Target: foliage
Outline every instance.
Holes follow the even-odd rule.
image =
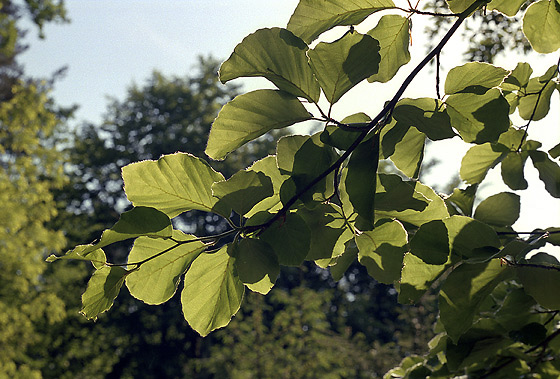
[[[415,67],[374,118],[359,113],[338,121],[331,117],[332,107],[347,91],[368,77],[373,82],[386,81],[408,62],[408,45],[401,42],[410,18],[426,12],[395,7],[391,0],[325,1],[301,0],[285,29],[262,29],[244,39],[222,66],[220,79],[224,82],[243,76],[263,76],[277,86],[279,90],[259,90],[240,95],[225,105],[214,121],[206,150],[209,158],[220,159],[266,132],[312,119],[324,122],[324,130],[311,136],[296,135],[279,138],[275,155],[261,159],[227,179],[201,158],[187,153],[167,154],[156,160],[133,163],[123,168],[125,194],[134,206],[96,243],[78,246],[61,257],[51,256],[48,260],[79,259],[91,261],[96,269],[82,298],[84,314],[91,319],[110,308],[120,288],[125,285],[138,299],[151,303],[164,303],[179,286],[178,277],[184,274],[181,295],[183,313],[187,321],[202,337],[227,324],[240,308],[245,289],[266,294],[275,284],[280,266],[299,266],[307,260],[329,269],[339,279],[356,258],[377,281],[394,285],[401,303],[417,303],[429,290],[438,293],[439,322],[427,356],[409,356],[386,377],[450,377],[459,375],[513,377],[532,374],[558,376],[558,302],[557,291],[560,264],[552,255],[535,251],[549,244],[558,245],[558,226],[530,231],[515,231],[512,226],[519,217],[519,196],[508,191],[480,200],[476,192],[491,168],[500,165],[505,184],[513,190],[525,189],[524,164],[530,159],[551,197],[560,198],[560,170],[557,147],[545,152],[540,142],[529,139],[529,125],[547,116],[552,94],[559,89],[557,62],[547,72],[534,75],[529,63],[520,63],[512,70],[474,61],[449,70],[441,99],[400,99],[416,75],[443,50],[448,40],[481,6],[515,15],[524,3],[495,0],[447,0],[451,13],[431,17],[453,17],[455,21],[432,51]],[[450,196],[440,196],[418,180],[425,140],[438,141],[456,136],[471,145],[462,162],[460,177],[468,187],[455,188]],[[550,53],[560,48],[560,1],[542,0],[525,9],[522,29],[535,52]],[[171,229],[173,217],[193,210],[206,211],[227,221],[230,227],[211,235],[186,235]],[[103,250],[108,244],[136,238],[126,264],[108,262]],[[366,34],[357,33],[353,27],[375,12],[382,15],[377,28]],[[343,25],[340,39],[308,46],[325,31]],[[379,157],[391,159],[402,175],[378,173]],[[152,275],[158,275],[157,286],[138,289],[138,283],[152,283]],[[517,127],[510,117],[515,111],[527,123]],[[320,87],[325,99],[318,101],[316,86]],[[393,11],[405,12],[406,17],[394,18]]]

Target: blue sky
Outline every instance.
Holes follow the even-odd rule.
[[[29,30],[28,39],[31,48],[21,57],[28,75],[46,77],[63,66],[69,66],[67,76],[58,82],[53,93],[57,102],[63,105],[79,104],[80,108],[77,114],[78,119],[99,122],[107,104],[106,95],[123,99],[128,85],[134,82],[142,83],[155,68],[169,75],[187,75],[200,54],[211,54],[217,58],[226,59],[245,36],[262,27],[285,26],[297,4],[298,0],[237,0],[233,1],[169,0],[65,0],[72,23],[59,25],[46,25],[46,40],[36,40],[36,30]],[[526,174],[533,190],[522,192],[522,220],[518,225],[521,230],[560,225],[560,200],[551,198],[545,191],[532,165],[527,163]],[[396,86],[411,69],[408,65],[402,69],[390,84],[359,85],[336,105],[333,116],[339,118],[363,110],[372,117],[394,93]],[[455,142],[433,144],[437,150],[428,151],[428,156],[436,157],[445,163],[435,168],[428,184],[445,181],[451,172],[457,172],[467,145]],[[554,93],[552,105],[553,111],[545,120],[533,123],[530,132],[548,148],[560,140],[559,95]],[[433,73],[427,71],[415,80],[404,96],[411,97],[435,96]],[[423,18],[414,18],[412,62],[418,62],[426,52],[422,42]],[[557,61],[552,54],[519,58],[529,61],[539,75]],[[447,68],[460,64],[460,36],[454,36],[450,43],[451,52],[441,58]],[[498,184],[484,187],[481,191],[486,196],[508,189],[501,183],[499,171],[492,170],[493,182]],[[518,57],[498,59],[497,64],[512,70]],[[375,26],[376,20],[372,21],[358,30],[364,32]],[[253,78],[246,82],[251,87],[256,84]]]

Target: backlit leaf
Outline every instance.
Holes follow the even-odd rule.
[[[136,239],[128,257],[128,264],[143,261],[151,257],[158,256],[142,264],[138,269],[131,272],[126,279],[126,285],[132,296],[149,304],[161,304],[170,299],[176,292],[181,276],[206,247],[201,241],[193,241],[196,237],[191,235],[187,235],[177,230],[173,230],[173,240],[181,242],[179,244],[169,239],[157,239],[146,237],[140,237]]]
[[[460,175],[463,180],[470,184],[474,184],[482,182],[489,170],[497,165],[506,154],[508,150],[504,145],[486,143],[481,145],[477,145],[470,148],[462,159],[460,171]]]
[[[504,79],[509,72],[503,68],[497,67],[487,63],[479,62],[470,62],[460,66],[458,66],[451,69],[448,74],[445,83],[445,93],[449,95],[461,92],[485,91],[499,85]]]
[[[461,137],[465,142],[481,144],[487,142],[493,142],[497,140],[500,134],[508,130],[510,125],[509,114],[509,104],[498,89],[493,88],[483,94],[469,93],[457,93],[450,96],[446,99],[447,109],[452,125],[458,131]]]
[[[263,89],[240,95],[225,105],[215,119],[210,132],[206,149],[206,154],[213,159],[223,159],[227,154],[248,142],[274,129],[282,128],[312,118],[299,100],[295,96],[283,91]]]
[[[463,216],[472,216],[473,205],[478,185],[471,185],[464,189],[454,188],[452,195],[445,199],[446,202],[452,202],[460,211]]]
[[[501,175],[504,182],[507,185],[513,190],[523,190],[528,188],[528,184],[524,177],[524,168],[528,155],[527,153],[509,152],[503,160],[501,164]]]
[[[332,104],[336,103],[345,93],[357,84],[368,77],[378,72],[380,59],[379,50],[379,42],[368,35],[362,35],[358,33],[351,33],[344,36],[340,39],[331,43],[320,42],[316,47],[308,52],[311,66],[316,77],[328,101]]]
[[[386,284],[391,284],[399,279],[400,277],[404,255],[407,250],[407,232],[399,221],[390,221],[377,226],[374,230],[364,232],[355,239],[359,250],[359,262],[366,267],[369,275],[379,282]]]
[[[368,78],[368,82],[380,82],[385,83],[393,78],[401,66],[407,64],[410,60],[410,54],[408,49],[410,41],[409,24],[408,18],[397,15],[385,15],[380,20],[376,27],[367,33],[379,42],[381,59],[378,72]]]
[[[211,187],[214,182],[224,180],[223,176],[215,171],[204,161],[190,154],[182,153],[177,153],[169,155],[165,155],[156,161],[150,160],[133,163],[122,168],[122,173],[127,197],[136,207],[143,206],[156,208],[171,218],[190,210],[211,211],[217,200],[212,194]]]
[[[304,219],[297,213],[290,213],[273,224],[260,235],[260,239],[270,245],[278,258],[278,262],[283,265],[292,266],[299,266],[305,259],[309,252],[311,240],[311,233]]]
[[[313,102],[318,102],[320,93],[320,88],[309,65],[306,53],[308,46],[299,38],[286,29],[276,28],[261,29],[244,38],[242,42],[236,46],[233,53],[220,67],[219,76],[222,83],[240,77],[248,77],[261,76],[267,78],[280,89],[300,97],[304,97]]]
[[[229,247],[230,251],[230,255],[234,257],[235,261],[234,266],[240,280],[251,290],[263,294],[267,294],[273,286],[280,271],[278,259],[270,245],[262,240],[249,238],[241,240],[239,243],[235,243]]]
[[[559,74],[555,65],[550,67],[545,74],[537,78],[532,78],[524,91],[527,95],[520,98],[518,107],[520,116],[526,120],[532,120],[536,121],[544,118],[549,113],[551,96],[557,84],[551,79]]]
[[[248,218],[259,212],[264,211],[273,212],[279,210],[282,206],[279,195],[280,190],[282,183],[290,176],[281,174],[277,166],[277,161],[275,156],[268,156],[254,163],[250,168],[252,171],[261,172],[271,179],[273,188],[273,195],[264,199],[257,204],[248,212],[244,215]]]
[[[217,252],[211,254],[203,253],[194,261],[185,275],[184,288],[181,295],[182,308],[184,316],[190,326],[202,336],[208,335],[211,331],[227,325],[240,308],[244,292],[244,285],[234,272],[233,263],[234,259],[227,254],[227,244]]]
[[[531,4],[525,13],[523,20],[523,31],[535,51],[539,53],[550,53],[556,51],[560,46],[560,4],[558,1],[542,0],[535,3]]]
[[[544,307],[552,310],[556,310],[560,309],[560,271],[553,269],[549,269],[536,267],[518,266],[516,268],[517,274],[524,287],[526,293],[532,296],[538,303]]]
[[[522,5],[527,1],[525,0],[492,0],[487,6],[487,10],[497,10],[511,17],[515,16],[519,10]]]
[[[520,207],[520,199],[519,195],[507,192],[503,192],[498,194],[490,196],[483,200],[477,207],[474,216],[474,218],[490,225],[500,227],[513,225],[519,217]]]
[[[453,13],[460,13],[466,10],[467,9],[478,0],[447,0],[448,5],[450,9]]]
[[[308,43],[312,41],[322,33],[338,25],[357,25],[370,15],[381,10],[394,7],[394,3],[390,0],[355,0],[351,2],[340,0],[300,0],[288,23],[288,29]]]
[[[547,153],[540,151],[530,151],[529,154],[534,166],[539,171],[539,177],[544,184],[546,189],[550,195],[556,198],[560,198],[560,166],[549,158]]]
[[[395,145],[395,152],[391,155],[391,159],[397,168],[407,176],[411,178],[418,178],[424,155],[424,147],[426,138],[425,134],[419,131],[414,127],[410,127],[404,137]]]
[[[71,259],[90,261],[95,268],[99,269],[106,264],[106,256],[103,250],[99,248],[94,248],[93,243],[88,245],[78,245],[72,250],[61,256],[57,256],[54,254],[49,255],[46,259],[47,262],[53,262],[57,260],[73,260]]]
[[[435,141],[454,137],[457,134],[452,130],[450,119],[445,108],[444,103],[437,99],[428,98],[410,99],[406,98],[399,101],[393,112],[393,117],[397,122],[397,127],[402,128],[408,126],[413,126],[420,131],[426,134],[430,139]]]
[[[432,284],[436,280],[440,277],[449,266],[449,261],[442,265],[436,265],[426,264],[422,259],[411,253],[406,253],[403,260],[403,265],[400,283],[399,284],[399,292],[398,301],[402,304],[414,303],[420,299],[420,298]]]
[[[410,242],[411,253],[420,258],[426,263],[432,265],[443,265],[448,261],[450,252],[450,245],[447,228],[443,221],[439,220],[434,220],[420,226],[420,227],[414,235]]]
[[[226,181],[217,182],[212,185],[212,194],[220,199],[216,207],[225,206],[233,210],[240,215],[244,215],[262,200],[273,195],[274,193],[272,182],[270,178],[261,172],[250,171],[241,170],[235,174]]]
[[[501,265],[499,260],[496,259],[486,263],[474,264],[464,264],[452,271],[445,281],[440,292],[439,298],[440,318],[449,337],[457,344],[460,336],[471,327],[477,310],[480,305],[499,283],[507,279],[512,273],[510,269],[506,266]]]
[[[127,272],[123,267],[114,267],[104,266],[94,272],[88,283],[87,289],[82,296],[82,308],[79,312],[89,319],[97,319],[98,315],[108,310],[113,304],[114,299],[116,298],[125,279]]]

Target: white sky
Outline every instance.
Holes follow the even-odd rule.
[[[67,76],[56,84],[54,95],[60,105],[78,104],[80,108],[77,114],[78,119],[99,122],[107,104],[107,95],[123,99],[128,85],[134,82],[142,84],[155,68],[167,75],[187,75],[200,54],[211,54],[220,59],[226,59],[245,36],[262,27],[285,26],[297,4],[297,0],[268,1],[264,0],[206,1],[198,0],[65,0],[72,23],[60,25],[46,25],[46,40],[36,40],[36,30],[31,29],[27,38],[31,48],[21,56],[28,75],[46,77],[63,66],[70,66]],[[537,227],[560,226],[560,199],[552,199],[545,189],[529,160],[525,171],[531,191],[517,191],[522,197],[522,215],[516,226],[516,230],[529,231]],[[387,84],[359,85],[335,106],[333,116],[339,118],[361,111],[373,116],[380,110],[384,102],[392,96],[398,83],[410,72],[412,65],[402,67],[394,81]],[[435,152],[428,152],[428,156],[436,156],[445,163],[436,167],[428,178],[428,184],[446,181],[450,174],[458,171],[461,159],[468,146],[460,143],[443,142],[434,144]],[[560,140],[560,108],[558,92],[554,92],[552,105],[553,111],[545,120],[531,125],[530,136],[544,143],[547,150]],[[426,71],[412,83],[405,97],[435,97],[434,76]],[[421,60],[425,53],[422,36],[424,18],[415,15],[413,28],[412,64]],[[519,58],[529,62],[539,75],[556,62],[557,56],[551,54]],[[442,63],[448,68],[461,63],[460,36],[456,35],[449,43],[452,50],[442,57]],[[491,172],[493,184],[481,190],[484,196],[508,190],[501,182],[498,169]],[[510,57],[495,63],[512,70],[518,60]],[[263,80],[247,79],[245,89],[252,89],[263,85]],[[376,25],[374,16],[359,31],[365,32]],[[340,31],[334,31],[332,36],[338,36]]]

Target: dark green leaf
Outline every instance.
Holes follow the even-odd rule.
[[[503,90],[508,91],[516,91],[520,90],[524,88],[528,85],[531,75],[533,71],[531,67],[528,63],[519,62],[516,67],[504,80],[500,86]],[[511,0],[504,0],[509,2]]]
[[[335,263],[329,266],[329,270],[333,279],[337,282],[343,278],[344,274],[353,262],[357,259],[358,255],[358,248],[354,239],[351,239],[345,243],[345,248],[343,254],[335,258]]]
[[[458,130],[461,137],[465,142],[481,144],[487,142],[493,142],[497,140],[501,133],[507,131],[510,125],[509,114],[509,104],[498,89],[493,88],[483,94],[469,93],[457,93],[450,96],[446,99],[447,110],[453,127]]]
[[[423,161],[424,153],[424,147],[426,138],[425,134],[419,131],[414,127],[409,127],[407,132],[401,140],[395,145],[395,151],[390,158],[398,169],[408,177],[417,179],[420,172],[420,168]]]
[[[98,315],[108,310],[113,304],[114,300],[117,296],[128,272],[123,267],[112,267],[104,266],[94,272],[88,283],[87,289],[82,296],[82,308],[79,312],[89,319],[97,319]]]
[[[441,289],[439,298],[440,312],[440,319],[444,326],[450,338],[457,344],[460,336],[468,330],[472,325],[477,309],[489,294],[493,291],[497,284],[507,279],[512,273],[507,266],[502,266],[499,260],[496,259],[486,263],[474,264],[464,264],[452,271],[445,281]]]
[[[443,220],[448,231],[449,241],[452,253],[463,259],[480,259],[484,260],[494,255],[501,244],[497,235],[493,228],[481,222],[468,217],[456,215]]]
[[[520,207],[520,197],[516,194],[507,192],[503,192],[486,198],[477,206],[474,216],[474,218],[490,225],[501,227],[513,225],[519,217]]]
[[[379,50],[379,42],[368,35],[363,35],[356,33],[351,33],[344,36],[340,39],[331,43],[321,42],[313,49],[308,52],[310,64],[319,83],[328,101],[332,104],[336,103],[345,93],[357,84],[368,77],[378,72],[380,59]]]
[[[492,0],[487,6],[489,10],[497,10],[511,17],[515,16],[523,4],[526,3],[526,0]]]
[[[362,132],[359,130],[350,130],[334,125],[327,125],[321,134],[320,139],[323,143],[341,150],[347,150]],[[366,126],[371,120],[365,113],[358,113],[347,117],[342,120],[341,123],[346,124],[350,124],[355,127],[358,126]]]
[[[548,151],[548,153],[551,157],[555,159],[559,157],[560,155],[560,143],[559,143]]]
[[[247,93],[239,96],[225,105],[216,118],[211,129],[205,154],[214,159],[223,159],[227,154],[248,142],[272,130],[282,128],[303,121],[308,120],[312,117],[299,100],[295,96],[283,91],[263,89]]]
[[[397,221],[390,221],[377,226],[374,230],[364,232],[355,239],[359,250],[359,262],[366,267],[369,274],[377,281],[386,284],[391,284],[400,278],[404,255],[407,251],[407,234],[402,224]]]
[[[234,273],[233,264],[234,259],[227,254],[227,244],[217,252],[211,254],[203,253],[194,261],[185,275],[184,288],[181,295],[182,308],[184,316],[189,325],[203,337],[216,329],[227,325],[240,308],[244,292],[244,285]]]
[[[511,152],[506,155],[501,164],[501,175],[504,183],[514,190],[523,190],[528,188],[528,184],[524,177],[524,166],[528,156],[529,155],[525,153]]]
[[[229,246],[230,253],[235,259],[234,266],[240,280],[251,290],[263,294],[267,294],[273,286],[280,272],[280,268],[278,259],[271,246],[262,240],[249,238]]]
[[[530,295],[542,306],[548,309],[555,310],[560,309],[560,271],[553,269],[548,269],[536,267],[520,266],[516,267],[517,274],[524,287],[526,293]]]
[[[546,240],[547,242],[557,246],[560,246],[560,228],[556,227],[550,227],[552,228],[547,228],[546,231],[551,232],[547,238]]]
[[[531,79],[528,84],[524,92],[526,95],[520,98],[518,107],[520,116],[526,120],[533,120],[535,121],[543,119],[548,113],[550,108],[550,102],[553,91],[556,87],[556,83],[551,79],[558,75],[556,64],[549,68],[545,74],[540,77]]]
[[[555,162],[549,159],[548,154],[544,152],[540,151],[530,151],[529,154],[533,163],[534,167],[538,170],[540,179],[545,184],[545,188],[550,194],[552,196],[556,198],[560,198],[560,166]]]
[[[466,10],[467,9],[478,0],[446,0],[450,9],[453,13],[460,13]]]
[[[132,296],[149,304],[160,304],[169,300],[176,292],[181,276],[206,247],[201,241],[193,241],[196,237],[191,235],[187,235],[177,230],[173,230],[173,239],[181,242],[179,244],[169,239],[157,239],[146,237],[140,237],[136,239],[133,247],[128,257],[129,268],[135,268],[131,263],[140,262],[155,256],[157,257],[142,264],[137,270],[133,270],[126,278],[126,285]]]
[[[322,33],[338,25],[355,25],[360,23],[371,14],[386,9],[394,7],[394,3],[390,0],[358,0],[350,2],[339,0],[327,0],[323,1],[311,0],[301,0],[291,17],[288,24],[288,29],[308,43],[312,41]]]
[[[276,28],[261,29],[243,39],[241,43],[237,45],[232,54],[222,65],[219,72],[220,79],[223,83],[239,77],[245,77],[262,76],[274,83],[278,88],[299,97],[304,97],[313,102],[318,102],[320,94],[320,88],[308,63],[307,52],[308,46],[299,38],[286,29]]]
[[[514,340],[521,342],[525,344],[532,345],[536,345],[542,342],[546,338],[547,334],[547,330],[541,323],[534,322],[524,326],[518,330],[512,331],[507,335]]]
[[[381,59],[378,72],[368,78],[368,82],[380,82],[385,83],[393,78],[401,66],[407,64],[410,60],[410,54],[408,48],[410,41],[410,35],[409,31],[410,25],[408,18],[397,15],[384,15],[374,29],[370,30],[367,34],[379,41]]]
[[[428,136],[432,140],[440,140],[454,137],[456,135],[451,126],[450,120],[444,105],[440,100],[429,98],[421,98],[417,99],[403,99],[398,102],[393,113],[393,117],[397,122],[397,127],[401,128],[409,126],[413,126]]]
[[[374,217],[375,195],[376,191],[377,171],[379,160],[379,134],[376,134],[373,139],[370,139],[363,142],[353,151],[348,162],[347,170],[345,178],[345,187],[348,198],[354,209],[365,222],[369,228],[373,227]]]
[[[282,206],[279,195],[280,189],[282,184],[289,176],[281,174],[277,164],[276,156],[268,156],[256,162],[250,167],[251,171],[261,172],[271,179],[273,187],[273,195],[264,199],[256,205],[248,212],[244,215],[248,218],[259,212],[264,211],[273,212],[279,210]]]
[[[410,242],[410,247],[411,253],[420,258],[426,263],[432,265],[443,265],[448,261],[450,252],[450,245],[448,235],[448,231],[443,221],[439,220],[434,220],[420,226],[420,227],[414,235]]]
[[[399,294],[398,301],[402,304],[414,303],[420,299],[420,298],[432,284],[436,280],[440,277],[450,265],[449,261],[442,265],[435,265],[427,264],[420,258],[410,253],[406,253],[403,260],[403,266],[400,283],[399,284]]]
[[[311,232],[303,218],[299,214],[299,213],[289,213],[278,221],[273,224],[260,235],[260,239],[270,245],[278,257],[278,262],[283,265],[292,266],[298,266],[304,261],[310,250],[311,236]]]
[[[454,204],[461,212],[463,216],[472,216],[472,211],[475,197],[478,186],[476,185],[469,185],[466,189],[462,189],[454,188],[452,195],[445,199],[447,203],[450,202]]]
[[[216,206],[217,208],[226,207],[233,210],[240,215],[244,215],[250,211],[255,205],[264,199],[273,195],[274,191],[271,179],[261,172],[249,171],[242,170],[235,174],[226,181],[217,182],[212,185],[212,194],[220,199]]]
[[[204,161],[192,155],[184,153],[176,153],[170,155],[166,155],[155,161],[148,160],[135,163],[123,167],[122,172],[127,197],[136,207],[143,206],[156,208],[172,218],[184,212],[191,210],[211,211],[217,199],[212,196],[211,187],[214,182],[224,180],[223,176],[215,171]]]
[[[449,95],[464,92],[469,92],[474,93],[480,90],[484,92],[494,87],[498,86],[509,72],[503,68],[497,67],[487,63],[479,62],[471,62],[458,66],[450,70],[445,81],[445,93]]]

